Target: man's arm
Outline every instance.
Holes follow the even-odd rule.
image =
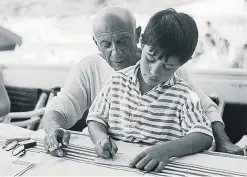
[[[1,97],[0,102],[0,117],[1,117],[9,113],[10,111],[10,100],[9,98],[2,79],[1,67],[0,70],[0,99]]]
[[[48,103],[43,121],[45,130],[47,134],[45,138],[45,146],[46,150],[51,152],[51,155],[55,151],[54,155],[59,156],[64,154],[59,146],[59,142],[66,146],[69,142],[69,138],[70,136],[69,132],[64,130],[69,128],[75,124],[82,116],[85,110],[89,108],[93,95],[100,89],[101,85],[101,81],[98,76],[99,74],[97,70],[93,70],[90,61],[85,59],[72,69],[65,85],[57,95]],[[99,82],[99,85],[95,84]]]
[[[203,107],[207,117],[208,117],[211,122],[212,126],[213,133],[215,140],[216,146],[216,150],[222,152],[231,153],[236,154],[243,155],[243,150],[237,146],[231,143],[231,142],[225,131],[224,126],[224,124],[221,116],[218,110],[218,108],[216,104],[194,83],[193,82],[189,76],[185,66],[182,66],[177,72],[178,76],[185,80],[193,89],[199,97],[201,102],[202,107]]]
[[[71,127],[81,118],[83,114],[90,106],[95,94],[101,89],[101,81],[98,76],[100,75],[97,70],[94,70],[92,62],[94,60],[90,60],[90,58],[85,58],[71,70],[68,78],[64,86],[61,90],[49,103],[46,108],[44,119],[44,129],[52,128],[56,128],[58,127],[62,128],[67,129]]]

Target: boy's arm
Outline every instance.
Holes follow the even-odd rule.
[[[171,157],[177,157],[185,155],[187,155],[199,152],[210,148],[212,144],[213,138],[213,136],[212,131],[210,126],[210,122],[203,112],[203,108],[201,107],[199,98],[195,93],[191,91],[182,112],[181,111],[182,126],[184,137],[180,139],[166,143],[164,146],[166,148],[166,152],[170,153]]]
[[[94,121],[90,121],[88,124],[88,129],[90,136],[90,137],[94,144],[98,141],[102,139],[107,137],[108,138],[107,132],[107,128],[101,123]]]
[[[95,100],[89,110],[89,113],[87,119],[89,134],[91,139],[95,145],[95,150],[98,156],[105,158],[109,158],[114,156],[118,149],[117,146],[114,141],[113,141],[109,138],[108,131],[108,121],[109,113],[111,102],[111,83],[110,80],[97,96]]]
[[[104,87],[96,97],[89,110],[88,116],[86,121],[88,124],[89,133],[90,137],[94,143],[103,138],[109,136],[106,134],[108,134],[107,130],[109,113],[110,108],[111,96],[111,81],[108,81],[105,85]]]
[[[135,167],[139,169],[143,169],[148,171],[153,170],[157,172],[161,171],[167,163],[171,157],[178,157],[182,156],[196,153],[204,150],[209,149],[212,144],[213,138],[212,131],[210,127],[210,122],[203,113],[203,110],[200,104],[198,96],[193,92],[191,92],[188,99],[180,114],[182,130],[184,135],[182,138],[175,140],[152,146],[136,156],[130,164],[131,167]]]

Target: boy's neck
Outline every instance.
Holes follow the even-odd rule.
[[[137,78],[139,82],[139,89],[142,95],[146,93],[154,88],[154,86],[149,86],[151,85],[146,84],[142,76],[140,68],[138,69]]]

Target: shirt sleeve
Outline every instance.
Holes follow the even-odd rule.
[[[59,113],[63,116],[63,120],[60,121],[65,122],[67,124],[65,128],[67,129],[73,126],[78,120],[82,118],[83,113],[88,109],[91,102],[90,96],[91,92],[91,86],[90,88],[91,83],[89,75],[90,75],[90,65],[88,65],[86,61],[84,67],[82,68],[78,65],[72,69],[66,82],[64,86],[61,90],[49,103],[46,108],[46,110],[45,114],[46,114],[50,111],[55,111]],[[48,117],[44,116],[44,118],[48,119],[51,117]],[[43,120],[46,121],[50,121],[48,120]]]
[[[188,83],[190,83],[189,84],[199,97],[201,102],[202,107],[203,107],[206,114],[208,118],[211,122],[211,123],[216,122],[221,122],[224,126],[224,123],[221,116],[219,111],[218,110],[218,106],[202,91],[194,82],[193,84],[193,80],[190,78],[188,73],[184,66],[182,66],[176,73],[177,75]]]
[[[101,123],[107,127],[108,127],[108,121],[109,113],[111,102],[111,80],[108,80],[105,85],[98,95],[96,97],[91,106],[89,110],[88,116],[86,122],[88,123],[91,121],[95,121]]]
[[[2,70],[0,65],[0,99],[1,97],[0,102],[0,117],[5,115],[9,113],[10,111],[10,100],[9,98],[6,90],[5,87],[2,76]]]
[[[204,115],[203,109],[200,103],[199,97],[197,96],[195,92],[191,91],[186,102],[183,107],[183,109],[181,113],[182,120],[182,124],[181,124],[183,132],[183,135],[186,135],[191,133],[196,132],[202,133],[210,136],[213,137],[211,126],[211,124],[209,120],[205,114]]]

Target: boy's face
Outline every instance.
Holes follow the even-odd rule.
[[[144,45],[142,50],[142,54],[140,64],[141,73],[144,80],[146,84],[151,85],[156,85],[165,82],[171,78],[171,77],[178,68],[182,65],[179,61],[179,58],[175,56],[172,56],[167,59],[164,56],[161,60],[157,58],[164,52],[158,50],[155,56],[154,57],[153,52],[150,51],[150,46],[146,45]]]

